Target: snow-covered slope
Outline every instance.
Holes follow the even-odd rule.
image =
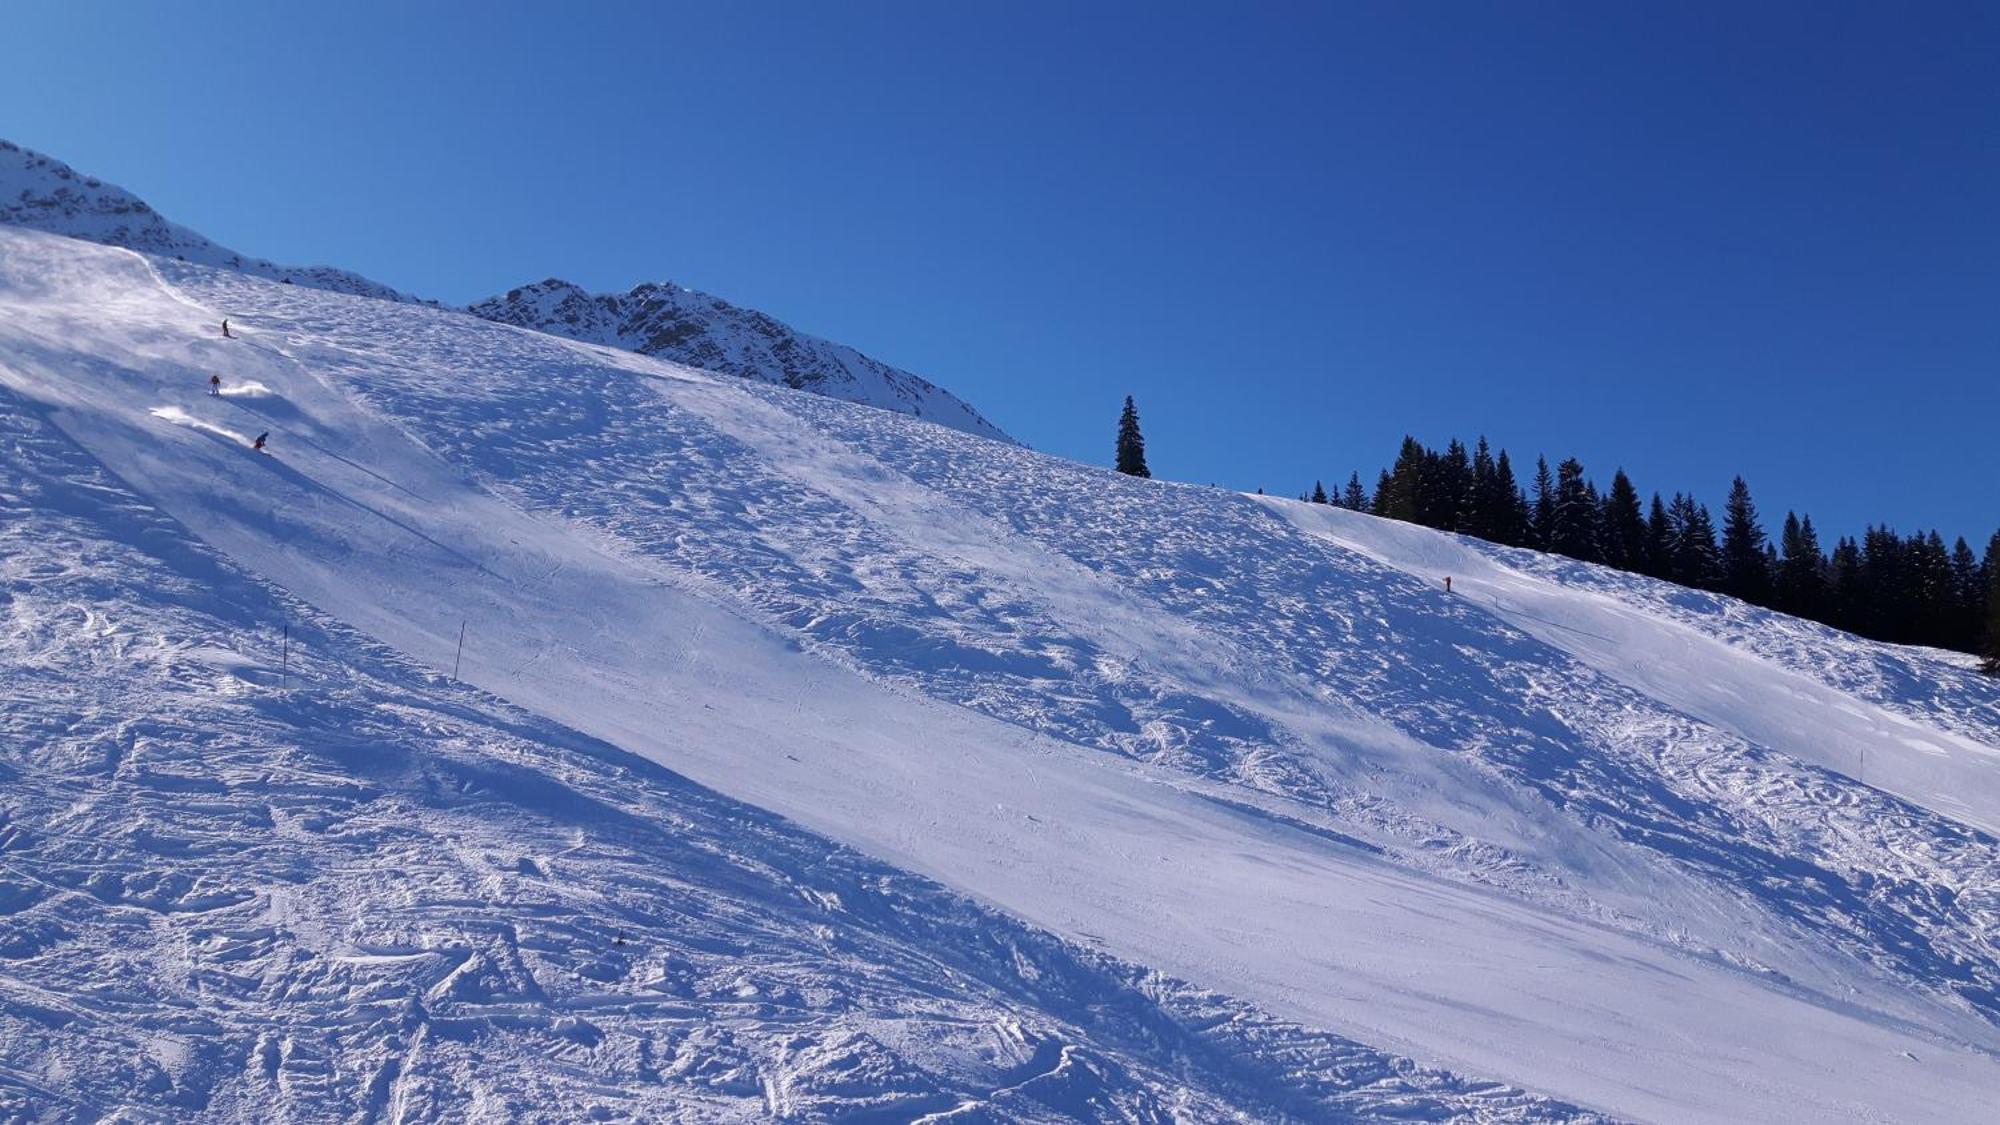
[[[624,294],[594,295],[552,278],[473,305],[470,311],[485,318],[579,340],[632,350],[705,370],[765,381],[920,417],[975,434],[1006,440],[1007,436],[963,400],[915,374],[884,364],[844,345],[802,333],[759,311],[736,307],[716,297],[668,283],[647,283]],[[0,139],[0,225],[15,225],[330,291],[404,301],[414,298],[348,271],[324,267],[289,267],[243,256],[163,217],[131,192],[84,175],[47,156]]]
[[[1402,1115],[1558,1119],[1580,1116],[1547,1100],[1433,1071],[1078,948],[418,667],[243,572],[117,481],[12,391],[0,391],[0,578],[9,622],[0,664],[0,1117],[11,1120],[226,1118],[236,1120],[910,1119],[927,1113],[1005,1119]]]
[[[163,217],[131,192],[78,173],[63,162],[0,139],[0,224],[11,224],[196,263],[221,267],[286,283],[395,300],[406,299],[397,291],[348,271],[326,267],[289,267],[243,256]]]
[[[739,308],[713,296],[669,283],[645,283],[624,294],[590,294],[569,282],[549,279],[470,306],[472,312],[484,318],[586,342],[622,348],[700,369],[781,384],[838,399],[898,411],[970,433],[1004,440],[1006,436],[965,402],[916,375],[884,364],[848,347],[802,333],[758,311]]]
[[[27,232],[0,230],[0,381],[7,389],[8,723],[0,864],[0,1087],[31,1106],[189,1106],[251,1118],[291,1081],[313,1106],[400,1108],[410,1117],[616,1114],[987,1112],[988,1116],[1553,1117],[1574,1106],[1650,1120],[1981,1120],[2000,1079],[2000,860],[1992,833],[2000,690],[1942,655],[1875,645],[1706,596],[1324,508],[1119,476],[910,418],[431,309],[400,307]],[[304,678],[273,686],[288,621]],[[216,308],[235,309],[244,340],[212,336]],[[448,683],[462,627],[464,687]]]

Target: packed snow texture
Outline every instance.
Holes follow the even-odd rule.
[[[8,722],[1,903],[0,1086],[33,1107],[188,1106],[257,1117],[297,1040],[328,1114],[393,1107],[416,1119],[562,1106],[551,1115],[914,1114],[1556,1118],[1587,1110],[1651,1120],[1981,1120],[2000,1080],[1999,689],[1947,655],[1879,645],[1709,595],[1333,509],[1117,475],[888,412],[430,309],[287,286],[239,273],[0,228],[0,380],[8,389]],[[995,1101],[1077,1058],[1084,1094]],[[227,1019],[199,996],[201,967],[238,979]],[[710,1037],[728,1032],[719,1093],[694,1078]],[[208,374],[264,394],[210,398]],[[272,659],[303,662],[299,680],[272,685]],[[766,991],[727,998],[732,970]],[[269,456],[232,436],[271,430]],[[447,683],[464,628],[463,687]]]
[[[0,812],[0,1118],[80,1120],[109,1114],[250,1121],[939,1118],[1028,1120],[1391,1116],[1582,1120],[1587,1115],[1489,1083],[1468,1082],[1339,1038],[1275,1021],[1243,1005],[1069,944],[419,667],[247,575],[117,481],[10,391],[0,391],[1,586],[7,602]]]
[[[708,371],[773,382],[843,400],[898,411],[967,432],[1005,440],[1007,436],[963,401],[914,374],[884,364],[845,346],[801,333],[761,312],[738,308],[718,298],[669,283],[648,283],[623,294],[590,294],[569,283],[552,278],[473,305],[470,310],[481,317],[583,341],[631,350]]]

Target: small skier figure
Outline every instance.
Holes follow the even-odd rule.
[[[225,318],[222,322],[222,334],[224,338],[231,339],[235,338],[230,331],[228,320]]]
[[[211,396],[219,396],[221,381],[218,374],[212,374],[209,383]]]
[[[268,436],[268,431],[260,434],[254,439],[253,446],[254,451],[264,452]]]
[[[1445,576],[1444,581],[1444,585],[1445,589],[1448,594],[1452,592],[1452,578],[1449,576]]]

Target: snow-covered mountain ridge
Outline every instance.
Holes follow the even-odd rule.
[[[632,350],[715,372],[776,383],[853,402],[906,413],[982,436],[1012,440],[963,400],[919,376],[877,361],[851,348],[798,331],[772,317],[672,283],[645,283],[624,294],[593,295],[551,278],[472,305],[468,311],[480,317],[602,345]],[[0,222],[330,291],[403,301],[416,299],[349,271],[322,267],[289,267],[245,257],[165,218],[131,192],[81,174],[62,162],[0,139]]]
[[[470,306],[476,316],[587,342],[624,349],[709,371],[773,382],[842,400],[890,409],[975,434],[1004,440],[1008,437],[965,402],[916,375],[884,364],[848,347],[802,333],[759,311],[739,308],[713,296],[667,282],[642,284],[623,294],[591,294],[568,282],[549,279]]]
[[[290,267],[243,256],[167,219],[129,191],[79,173],[64,163],[0,138],[0,224],[10,224],[181,260],[229,269],[290,284],[301,284],[331,291],[396,300],[409,299],[397,291],[348,271],[327,267]]]
[[[181,1111],[248,1120],[279,1100],[331,1117],[937,1117],[1143,1119],[1559,1118],[1590,1110],[1647,1120],[1980,1120],[2000,1072],[1999,689],[1943,655],[1874,644],[1709,595],[1333,509],[1120,476],[898,415],[482,321],[20,231],[0,230],[0,510],[7,512],[6,744],[0,774],[0,1091],[38,1112]],[[243,340],[214,337],[216,309],[233,309]],[[465,686],[447,683],[463,628]]]

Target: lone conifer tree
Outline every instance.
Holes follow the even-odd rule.
[[[1144,443],[1133,398],[1127,395],[1119,423],[1116,452],[1116,468],[1119,473],[1150,479],[1151,475],[1146,463]]]

